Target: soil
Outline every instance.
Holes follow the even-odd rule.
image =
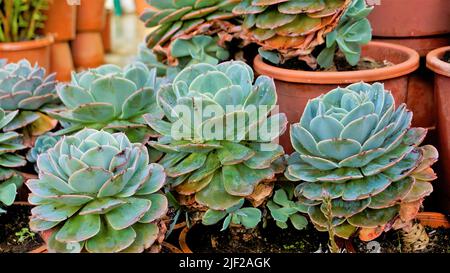
[[[229,229],[221,232],[221,226],[219,225],[208,227],[199,224],[192,227],[187,236],[187,243],[194,253],[312,253],[320,250],[327,251],[328,237],[327,233],[323,233],[316,231],[310,224],[306,229],[299,231],[291,227],[281,232],[279,228],[273,224],[268,224],[266,228],[258,228],[253,230],[252,233],[245,238],[236,238],[236,234]]]
[[[444,55],[442,59],[444,62],[450,63],[450,51],[447,51]]]
[[[316,70],[313,69],[306,64],[306,62],[296,59],[291,59],[282,64],[277,65],[269,62],[266,60],[262,60],[267,64],[278,67],[292,70],[311,71],[341,72],[350,71],[359,71],[376,69],[393,66],[394,64],[386,60],[380,61],[370,58],[366,57],[362,57],[356,66],[351,66],[345,59],[344,55],[340,54],[335,54],[334,66],[326,69],[322,69],[320,68]]]
[[[29,217],[31,214],[31,207],[25,206],[12,206],[7,208],[7,213],[0,215],[0,253],[27,253],[41,246],[43,242],[39,235],[31,232],[28,225]],[[25,235],[22,236],[23,242],[19,241],[21,236],[15,234],[21,232]],[[26,229],[30,232],[22,232]]]
[[[409,253],[403,250],[401,236],[401,231],[389,231],[381,236],[381,237],[372,242],[363,242],[356,238],[353,241],[354,247],[358,253]],[[441,228],[437,229],[434,229],[426,227],[426,230],[428,234],[430,239],[430,243],[426,249],[417,253],[450,253],[450,229]]]

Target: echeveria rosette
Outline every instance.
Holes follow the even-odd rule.
[[[22,167],[26,165],[26,161],[24,157],[16,153],[27,148],[23,143],[22,135],[18,133],[13,131],[3,132],[4,128],[8,126],[17,116],[20,112],[18,110],[8,113],[4,111],[0,108],[0,167],[11,168]]]
[[[60,102],[56,93],[56,82],[54,73],[46,76],[46,70],[36,64],[33,66],[26,60],[22,60],[18,62],[0,65],[0,108],[8,112],[19,111],[15,118],[2,129],[8,132],[23,129],[24,133],[30,134],[36,136],[43,134],[56,126],[57,122],[49,118],[45,113],[50,110],[55,108]]]
[[[16,198],[17,191],[22,185],[24,180],[23,177],[12,169],[7,169],[0,166],[0,215],[7,212],[4,207],[11,206],[14,202]]]
[[[27,153],[26,158],[28,162],[33,163],[33,164],[37,162],[37,159],[40,154],[45,152],[51,148],[53,148],[56,144],[61,138],[61,136],[56,136],[50,133],[47,133],[36,138],[34,145]],[[35,164],[35,169],[38,173],[39,172],[36,165]]]
[[[162,113],[157,113],[156,92],[161,79],[156,78],[156,69],[150,70],[143,63],[137,62],[127,66],[123,69],[114,65],[105,65],[76,74],[73,74],[71,83],[58,85],[57,92],[61,100],[67,109],[57,112],[51,112],[50,115],[64,122],[67,127],[56,133],[62,135],[76,132],[84,128],[102,129],[112,132],[125,132],[132,142],[146,142],[150,136],[155,136],[155,132],[148,127],[142,117],[146,113],[153,111],[157,116]]]
[[[141,252],[151,247],[161,236],[158,226],[168,209],[168,202],[165,196],[159,192],[164,185],[166,176],[163,167],[157,164],[149,164],[148,149],[142,144],[132,144],[123,132],[112,134],[91,129],[85,129],[72,136],[65,136],[52,148],[38,157],[39,178],[30,180],[26,183],[31,192],[28,200],[33,206],[30,227],[34,232],[51,231],[52,234],[48,242],[49,252],[79,252],[85,250],[89,252]]]
[[[343,53],[348,63],[354,66],[358,64],[361,56],[361,47],[372,40],[372,31],[370,23],[367,17],[373,9],[373,7],[368,7],[365,0],[354,0],[350,5],[339,22],[338,27],[328,34],[326,36],[326,47],[318,56],[317,61],[321,67],[331,67],[334,62],[334,58],[335,54],[338,49]]]
[[[217,65],[201,64],[193,65],[181,71],[172,84],[162,86],[158,94],[158,103],[165,113],[165,119],[157,119],[151,116],[146,116],[147,123],[163,136],[156,142],[149,142],[152,147],[167,154],[159,162],[166,170],[169,185],[181,196],[194,196],[197,203],[221,215],[226,211],[238,205],[245,199],[253,201],[257,200],[257,205],[271,194],[271,190],[256,190],[266,186],[265,181],[273,179],[276,173],[283,172],[284,168],[280,162],[284,154],[283,148],[279,144],[270,143],[286,130],[287,119],[284,114],[269,115],[270,111],[276,106],[277,96],[273,79],[261,75],[255,81],[252,69],[243,62],[233,61]],[[246,124],[225,124],[221,134],[212,136],[204,133],[217,122],[223,121],[228,117],[245,120]],[[249,111],[251,107],[257,109],[258,105],[266,109],[254,119],[248,119],[254,112]],[[179,115],[175,109],[184,106],[192,115]],[[177,126],[181,123],[187,127],[183,134],[178,135]],[[217,111],[206,115],[206,109],[212,105]],[[263,134],[263,128],[272,128],[270,132]],[[226,111],[227,106],[235,107],[234,111]],[[265,196],[255,197],[259,193]],[[200,120],[194,120],[200,116]]]
[[[346,10],[351,4],[353,0],[309,0],[305,1],[275,0],[243,0],[233,9],[233,13],[244,16],[244,21],[242,25],[244,30],[242,37],[246,40],[256,43],[262,47],[261,55],[269,57],[269,61],[273,62],[276,64],[283,63],[287,60],[295,58],[306,61],[310,66],[315,67],[316,63],[314,56],[311,55],[316,47],[325,43],[325,37],[337,27],[341,18]]]
[[[303,181],[296,189],[296,194],[304,207],[304,212],[309,214],[311,220],[319,230],[328,231],[332,226],[337,236],[347,238],[359,230],[360,239],[371,240],[386,230],[390,229],[394,221],[398,219],[401,208],[413,202],[420,202],[433,191],[431,181],[437,178],[430,166],[437,161],[437,150],[432,146],[419,146],[427,134],[427,130],[422,128],[411,128],[412,113],[406,109],[406,105],[402,104],[396,110],[394,99],[391,93],[385,90],[383,85],[378,83],[373,84],[357,83],[344,88],[338,88],[309,102],[299,123],[291,127],[291,142],[296,151],[289,158],[285,176],[292,181]],[[331,217],[328,213],[331,206]]]

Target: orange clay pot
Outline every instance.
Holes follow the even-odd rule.
[[[78,5],[77,16],[77,32],[89,32],[96,31],[100,32],[104,29],[106,13],[105,4],[105,0],[80,0],[80,5]]]
[[[22,59],[27,59],[31,64],[37,63],[48,71],[50,70],[50,46],[53,44],[54,40],[52,36],[46,36],[46,37],[39,39],[29,41],[6,43],[0,43],[0,58],[4,58],[11,62],[16,62]]]
[[[51,50],[51,72],[56,72],[56,80],[63,82],[69,82],[71,79],[71,73],[74,69],[74,65],[72,57],[72,53],[68,42],[59,42],[61,43],[56,43],[52,45]]]
[[[105,53],[110,53],[112,49],[112,47],[111,42],[112,44],[111,35],[111,27],[113,12],[112,10],[107,10],[106,15],[105,27],[104,28],[102,31],[102,38],[103,46]]]
[[[308,101],[325,93],[339,86],[346,86],[352,83],[363,81],[368,83],[377,82],[381,82],[385,84],[385,89],[392,91],[397,104],[405,103],[407,98],[408,84],[408,74],[416,70],[419,66],[419,57],[418,53],[411,49],[398,45],[379,42],[372,42],[362,48],[362,56],[373,58],[380,61],[386,60],[396,64],[392,66],[376,69],[361,71],[331,72],[314,72],[294,70],[279,68],[265,63],[259,55],[254,59],[254,68],[257,73],[261,75],[266,75],[275,79],[277,89],[279,109],[281,113],[286,113],[290,124],[299,122],[301,116]],[[288,130],[280,139],[281,144],[287,153],[293,152]]]
[[[440,48],[429,53],[427,57],[427,67],[432,70],[435,74],[434,90],[435,94],[435,106],[437,113],[437,126],[439,142],[440,161],[443,167],[441,176],[443,177],[442,182],[435,185],[436,189],[435,192],[442,208],[443,208],[448,212],[450,212],[450,161],[450,64],[441,60],[445,53],[450,50],[450,46],[446,47]]]
[[[53,35],[56,42],[60,42],[67,41],[75,39],[76,31],[76,15],[77,9],[75,5],[69,5],[66,0],[50,0],[50,7],[46,14],[49,17],[45,23],[44,33]]]
[[[84,32],[82,33],[78,33],[75,40],[72,43],[72,53],[75,66],[77,70],[98,67],[104,63],[104,54],[103,43],[101,33],[97,32]]]
[[[437,35],[450,33],[450,1],[446,0],[382,0],[380,5],[375,5],[373,10],[369,17],[373,30],[373,36],[390,37],[419,37]]]
[[[147,0],[135,0],[136,12],[137,15],[139,16],[143,13],[145,9],[149,8],[154,9],[145,1]]]

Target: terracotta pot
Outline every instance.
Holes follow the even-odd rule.
[[[80,5],[78,5],[77,16],[77,32],[89,32],[96,31],[100,32],[104,29],[106,13],[105,4],[105,0],[80,0]]]
[[[28,41],[7,43],[0,43],[0,58],[8,59],[9,62],[16,62],[22,59],[28,59],[32,64],[37,63],[42,67],[49,71],[50,67],[50,46],[53,44],[54,40],[52,36],[46,36],[40,39]]]
[[[446,0],[382,0],[380,5],[375,5],[373,12],[369,16],[373,31],[373,36],[390,37],[416,37],[436,35],[450,33],[450,1]]]
[[[434,184],[436,188],[434,195],[435,194],[441,207],[448,212],[450,212],[450,161],[450,79],[450,64],[441,60],[446,51],[450,51],[450,46],[431,51],[427,57],[427,67],[435,72],[435,106],[437,113],[437,125],[439,144],[440,159],[442,166],[441,183]]]
[[[72,43],[72,53],[75,67],[79,70],[80,69],[94,68],[99,66],[104,63],[104,53],[102,37],[100,32],[85,32],[81,33],[78,33],[75,40]]]
[[[433,212],[423,212],[418,214],[417,218],[421,223],[422,225],[436,229],[441,227],[446,228],[450,228],[450,223],[448,219],[444,214]]]
[[[135,0],[136,12],[136,13],[138,16],[142,14],[143,13],[145,9],[149,8],[153,8],[145,1],[147,0]]]
[[[435,49],[446,46],[450,44],[450,35],[441,35],[443,36],[423,37],[399,38],[386,38],[378,37],[374,38],[374,41],[378,41],[392,43],[402,45],[413,49],[417,51],[421,57],[425,57],[429,52]]]
[[[105,26],[102,32],[102,38],[103,46],[105,53],[110,53],[112,49],[112,44],[111,46],[112,41],[111,32],[111,23],[113,15],[113,11],[112,10],[108,10],[106,14],[106,17]]]
[[[372,42],[363,47],[362,55],[368,57],[381,61],[387,60],[395,64],[393,66],[370,70],[360,71],[334,72],[311,72],[279,68],[265,63],[258,54],[254,61],[254,68],[257,73],[262,75],[266,75],[275,79],[275,83],[277,88],[279,109],[281,113],[286,113],[288,120],[291,124],[299,122],[301,116],[308,101],[325,93],[339,86],[346,86],[352,83],[363,81],[368,83],[377,82],[381,82],[385,84],[385,88],[391,91],[398,105],[407,101],[408,81],[408,74],[416,70],[419,66],[419,54],[413,50],[403,46],[379,42]],[[288,130],[280,139],[281,144],[287,153],[293,152],[289,137],[289,127]]]
[[[72,53],[68,42],[61,42],[59,43],[55,43],[51,48],[51,72],[56,72],[56,80],[63,82],[69,82],[71,79],[71,73],[74,69],[74,65],[72,57]]]
[[[51,0],[50,3],[50,7],[47,13],[48,18],[45,24],[44,33],[53,35],[57,42],[67,41],[75,39],[76,31],[76,15],[77,9],[75,5],[69,5],[66,0]]]
[[[410,74],[408,84],[408,90],[407,103],[408,107],[414,114],[412,124],[413,127],[421,127],[426,128],[430,130],[434,130],[436,125],[436,116],[434,94],[434,86],[433,81],[434,77],[433,73],[429,71],[426,67],[421,67],[420,70]]]

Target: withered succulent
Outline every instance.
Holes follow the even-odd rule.
[[[149,9],[142,14],[140,19],[144,22],[147,27],[155,28],[146,38],[146,44],[158,57],[158,61],[174,66],[180,65],[182,69],[190,61],[180,60],[180,57],[197,59],[199,63],[203,63],[218,64],[212,62],[210,53],[213,52],[215,59],[222,60],[228,56],[223,53],[228,52],[225,42],[230,42],[233,38],[239,36],[240,28],[233,19],[237,16],[232,13],[233,7],[241,0],[214,0],[210,1],[196,0],[167,1],[165,0],[148,0],[149,4],[157,10]],[[190,43],[191,52],[185,53],[180,56],[180,48],[177,44]],[[209,42],[198,43],[199,39],[194,37],[204,35],[211,37],[214,41],[214,46]],[[206,40],[202,38],[199,40]]]
[[[316,56],[312,53],[317,47],[326,43],[326,48],[318,60],[321,67],[330,67],[333,63],[333,58],[338,46],[353,66],[357,54],[359,61],[360,45],[369,42],[371,37],[371,29],[366,17],[371,10],[366,5],[365,0],[309,0],[305,1],[277,0],[244,0],[232,10],[237,15],[243,15],[245,19],[242,25],[245,31],[243,38],[259,44],[263,50],[259,52],[270,61],[276,64],[283,63],[287,60],[296,58],[307,62],[311,67],[315,68],[317,64]]]
[[[149,115],[145,117],[149,125],[163,136],[156,142],[149,142],[152,147],[167,154],[158,162],[165,168],[168,178],[168,183],[182,198],[193,197],[198,205],[210,210],[205,214],[206,218],[213,215],[223,219],[228,214],[240,210],[245,199],[252,201],[254,206],[259,206],[271,193],[274,185],[270,182],[277,173],[283,172],[284,168],[280,161],[284,153],[283,149],[279,144],[270,143],[285,131],[287,120],[284,114],[269,115],[276,105],[277,97],[273,80],[265,76],[259,76],[255,82],[252,69],[243,62],[235,61],[220,64],[215,66],[207,64],[196,64],[182,70],[171,84],[162,86],[158,94],[158,102],[165,114],[165,119],[157,119]],[[229,216],[226,221],[238,222],[238,217]],[[204,218],[206,224],[212,221]]]
[[[19,111],[15,118],[2,129],[7,132],[21,130],[25,133],[35,136],[40,135],[54,128],[57,122],[49,118],[45,113],[50,110],[55,108],[59,101],[56,91],[56,85],[55,74],[46,75],[46,70],[36,64],[33,66],[26,60],[22,60],[17,63],[12,63],[0,65],[0,108],[6,111]]]
[[[412,113],[406,109],[406,105],[402,104],[396,110],[394,99],[391,93],[385,90],[383,85],[378,83],[373,84],[357,83],[344,88],[338,88],[309,102],[299,123],[291,127],[291,141],[295,151],[289,158],[285,176],[292,181],[302,181],[295,190],[299,201],[303,206],[303,212],[307,213],[318,230],[326,231],[343,238],[348,238],[357,232],[362,240],[372,240],[383,232],[392,228],[401,228],[414,218],[423,199],[431,193],[433,188],[430,182],[437,178],[431,166],[438,160],[438,152],[432,145],[420,146],[427,133],[425,128],[411,128]],[[412,211],[411,206],[418,208]]]
[[[90,252],[141,252],[157,244],[164,234],[164,229],[160,229],[159,226],[168,209],[168,200],[159,191],[164,185],[166,176],[163,167],[157,164],[150,164],[147,149],[143,144],[132,144],[123,132],[112,134],[91,129],[85,129],[72,136],[66,136],[53,147],[38,157],[39,178],[30,180],[26,184],[31,191],[29,202],[34,206],[30,222],[31,229],[36,232],[51,231],[51,235],[48,241],[48,251],[53,252],[79,252],[84,250]]]
[[[156,92],[160,81],[156,76],[156,69],[150,70],[143,63],[137,62],[127,66],[123,69],[114,65],[105,65],[76,74],[73,74],[71,83],[58,85],[57,92],[66,109],[48,114],[64,122],[67,127],[56,134],[61,135],[76,132],[84,128],[103,129],[112,132],[125,132],[132,142],[146,142],[150,136],[156,135],[144,122],[142,115],[151,111],[157,114]]]

